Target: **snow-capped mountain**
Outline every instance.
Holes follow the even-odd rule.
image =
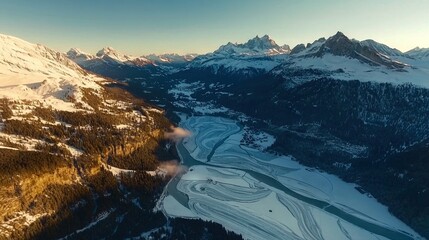
[[[406,52],[404,53],[408,56],[417,59],[429,59],[429,48],[421,48],[417,47],[413,49]]]
[[[120,53],[111,47],[104,47],[103,49],[99,50],[96,54],[96,56],[102,59],[104,59],[108,61],[115,61],[119,63],[124,63],[131,60],[133,58],[127,55]]]
[[[157,64],[181,64],[186,63],[191,61],[196,57],[199,55],[195,54],[191,54],[181,55],[173,53],[171,54],[162,54],[158,55],[154,54],[146,55],[145,58],[146,58],[153,62]]]
[[[85,68],[93,68],[98,65],[108,64],[111,65],[125,65],[138,67],[151,66],[155,64],[182,64],[187,63],[193,60],[198,54],[190,54],[182,55],[171,53],[173,54],[159,54],[161,55],[152,54],[144,56],[137,57],[129,55],[123,54],[115,49],[111,47],[105,47],[100,50],[94,55],[89,54],[82,51],[76,48],[72,48],[67,52],[67,56],[74,61],[80,65]]]
[[[291,51],[288,45],[279,46],[276,42],[267,35],[265,35],[262,37],[257,36],[254,38],[249,40],[245,43],[241,44],[228,42],[226,45],[222,45],[218,50],[214,51],[214,55],[235,56],[261,56],[283,54],[287,54]]]
[[[419,61],[429,54],[427,49],[415,49],[405,53],[373,40],[367,40],[361,41],[349,38],[340,32],[328,38],[320,38],[311,43],[306,44],[299,44],[291,50],[288,45],[280,46],[266,34],[262,37],[257,36],[244,43],[226,43],[213,52],[201,56],[187,55],[182,56],[176,54],[150,55],[137,58],[122,54],[110,47],[103,48],[95,55],[90,55],[76,49],[72,49],[67,53],[70,58],[84,68],[103,75],[107,72],[112,78],[128,79],[142,75],[141,71],[156,75],[184,71],[207,71],[215,74],[234,75],[240,77],[247,76],[254,76],[268,73],[289,80],[290,84],[299,84],[315,78],[326,77],[342,80],[353,80],[398,83],[411,83],[421,86],[428,86],[429,65],[427,61]]]
[[[92,72],[103,75],[108,75],[113,78],[122,80],[136,78],[143,78],[141,76],[158,75],[176,71],[180,67],[192,61],[197,55],[193,54],[182,55],[176,54],[164,54],[158,55],[152,54],[150,55],[137,57],[123,54],[111,47],[105,47],[97,52],[95,55],[88,54],[75,48],[70,49],[67,53],[67,56],[83,68]]]
[[[266,34],[262,37],[257,36],[254,38],[249,40],[245,43],[232,43],[230,42],[221,46],[212,53],[198,56],[189,64],[188,69],[202,69],[217,73],[232,73],[240,75],[252,75],[270,71],[270,70],[279,65],[282,60],[287,57],[291,50],[288,45],[280,46]]]
[[[152,61],[144,57],[136,57],[128,55],[123,54],[111,47],[105,47],[98,51],[95,55],[91,55],[83,52],[75,48],[70,49],[67,53],[68,57],[80,65],[84,67],[88,67],[90,68],[98,65],[109,64],[114,64],[134,66],[138,66],[153,65]]]
[[[42,45],[29,43],[23,40],[10,36],[4,35],[0,35],[0,96],[5,98],[26,100],[43,102],[46,105],[50,106],[55,109],[68,110],[75,110],[75,102],[82,102],[82,88],[89,88],[96,92],[101,88],[98,82],[105,80],[88,73],[62,53],[56,52]]]
[[[124,80],[125,78],[130,79],[136,77],[140,78],[145,75],[156,74],[164,70],[151,60],[143,56],[141,57],[136,57],[124,54],[110,47],[105,47],[99,51],[94,55],[88,54],[74,48],[70,49],[67,53],[68,57],[80,66],[85,69],[100,75],[110,76],[111,78]]]
[[[142,66],[150,64],[152,64],[152,61],[144,57],[136,57],[128,55],[123,54],[119,52],[111,47],[106,47],[97,52],[96,56],[108,62],[115,62],[121,64],[133,65],[138,66]]]
[[[81,64],[85,62],[96,58],[96,56],[89,54],[77,48],[71,48],[66,54],[68,58],[72,59],[72,60],[78,64]]]

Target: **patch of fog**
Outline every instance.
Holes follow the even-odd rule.
[[[177,142],[186,137],[191,136],[192,133],[189,131],[185,129],[178,127],[171,127],[171,132],[166,132],[164,135],[164,137],[175,142]]]
[[[165,175],[169,176],[173,176],[177,174],[178,172],[182,171],[183,167],[183,166],[178,164],[180,163],[176,160],[173,160],[169,161],[163,162],[158,166],[157,170],[162,171]]]

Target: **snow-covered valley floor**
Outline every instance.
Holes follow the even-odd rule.
[[[177,145],[183,164],[189,167],[174,184],[178,184],[170,189],[163,201],[163,211],[173,217],[199,218],[220,223],[228,229],[241,234],[247,239],[413,239],[420,239],[419,235],[388,212],[387,208],[370,196],[360,193],[354,184],[346,183],[337,177],[299,164],[290,157],[273,155],[241,145],[240,142],[245,131],[232,120],[216,117],[192,117],[181,121],[181,126],[193,133]]]

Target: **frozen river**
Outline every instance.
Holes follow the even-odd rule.
[[[163,200],[164,212],[173,217],[199,218],[220,223],[228,229],[241,234],[247,239],[416,239],[420,238],[413,230],[389,213],[386,208],[371,197],[357,191],[354,184],[346,183],[335,176],[302,166],[287,156],[275,156],[240,144],[244,131],[236,122],[224,118],[204,116],[182,119],[181,126],[193,133],[177,144],[177,149],[186,170],[180,173],[168,184],[166,196]]]

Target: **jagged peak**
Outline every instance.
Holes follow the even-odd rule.
[[[332,42],[338,42],[343,41],[343,42],[347,41],[348,42],[352,42],[346,35],[339,31],[336,34],[330,37],[329,37],[327,41]]]
[[[258,35],[244,43],[236,43],[228,42],[227,44],[223,45],[217,50],[213,53],[227,54],[240,55],[271,55],[289,53],[290,49],[289,45],[284,45],[280,46],[268,35],[266,34],[261,37]]]
[[[71,48],[67,53],[66,51],[66,55],[70,57],[75,57],[81,55],[90,55],[88,54],[87,53],[83,51],[78,48]]]
[[[67,52],[71,52],[82,53],[83,51],[78,48],[69,48],[71,49]]]
[[[302,44],[298,44],[291,50],[290,54],[295,54],[299,53],[303,51],[310,46],[310,44],[307,45],[307,47],[303,44],[301,43]]]
[[[332,37],[346,37],[346,35],[340,31],[336,31],[338,32]]]
[[[110,54],[117,55],[119,54],[118,51],[117,51],[112,47],[108,46],[103,48],[97,52],[96,56],[100,57],[104,55],[108,55]]]
[[[313,42],[312,44],[325,42],[326,40],[326,38],[324,37],[322,37],[318,39]]]
[[[277,43],[268,35],[266,34],[261,37],[258,35],[255,37],[249,40],[244,44],[242,45],[248,45],[248,47],[274,47],[278,47]]]
[[[263,35],[260,39],[267,40],[272,40],[272,38],[267,34]]]

